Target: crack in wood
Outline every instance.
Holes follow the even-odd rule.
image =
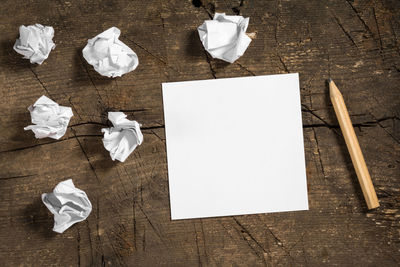
[[[200,219],[201,229],[203,240],[203,245],[205,258],[208,259],[208,256],[206,246],[205,235],[204,231],[203,222],[201,218]]]
[[[208,63],[210,71],[211,74],[214,79],[217,79],[216,74],[216,72],[213,67],[209,56],[207,52],[203,46],[203,50],[205,54],[207,63]]]
[[[120,37],[121,39],[125,39],[132,43],[138,47],[143,50],[151,56],[153,57],[162,63],[167,67],[171,69],[180,74],[185,74],[180,71],[181,70],[176,69],[168,64],[167,61],[166,61],[160,57],[155,55],[151,52],[145,47],[141,45],[127,37],[123,36],[125,37]],[[164,27],[164,24],[163,25]]]
[[[397,116],[384,118],[380,119],[377,119],[371,112],[370,114],[371,116],[375,118],[376,123],[388,134],[391,138],[399,144],[400,144],[400,140],[398,139],[384,127],[381,123],[382,122],[387,121],[385,120],[390,120],[390,119],[394,121],[395,120],[400,120],[400,118],[396,117]]]
[[[157,133],[152,130],[151,129],[152,134],[156,136],[157,138],[163,142],[165,142],[165,139],[162,139]]]
[[[320,148],[316,132],[314,127],[311,127],[313,132],[316,144],[318,155],[320,165],[322,173],[325,179],[327,178],[327,176],[325,172],[324,166],[322,161]]]
[[[193,222],[194,229],[195,235],[196,251],[197,249],[198,262],[199,266],[202,266],[202,263],[200,253],[198,241],[198,236],[195,224],[195,222]]]
[[[382,54],[383,44],[381,35],[377,19],[376,15],[375,8],[372,8],[374,20],[376,24],[377,31],[379,40],[379,43],[380,47],[379,45],[381,55],[383,56]]]
[[[146,219],[150,225],[154,232],[160,240],[165,246],[166,247],[168,247],[158,230],[153,224],[152,222],[146,213],[143,209],[141,205],[138,203],[137,203],[139,208],[142,212]]]
[[[363,25],[367,32],[372,36],[374,36],[373,32],[371,30],[364,20],[362,18],[360,14],[357,10],[353,5],[350,0],[346,0],[346,1],[350,6],[352,10],[353,10],[357,17]]]
[[[41,86],[49,96],[49,97],[53,98],[52,96],[46,87],[43,83],[39,78],[37,74],[33,69],[31,65],[29,65],[29,68],[35,77],[38,82],[39,82]]]
[[[102,266],[106,267],[105,257],[103,247],[101,244],[101,240],[99,228],[100,212],[99,203],[99,199],[97,196],[96,204],[97,202],[96,208],[97,206],[96,210],[97,214],[96,219],[96,236],[98,240],[98,244],[96,245],[100,246],[101,252],[101,256]]]
[[[157,129],[161,129],[165,128],[165,125],[159,125],[157,126],[142,127],[139,129],[144,130],[150,130]]]
[[[0,181],[8,180],[17,179],[25,178],[30,177],[36,176],[38,174],[32,174],[28,175],[22,175],[18,176],[4,177],[0,177]]]
[[[270,252],[266,250],[256,239],[240,222],[234,217],[232,217],[236,224],[241,228],[243,232],[247,234],[256,244],[264,253],[268,253]]]
[[[131,113],[139,112],[143,112],[148,111],[153,109],[149,108],[142,108],[140,109],[114,109],[117,111]]]
[[[276,0],[275,3],[275,15],[276,19],[274,27],[274,37],[277,48],[280,45],[277,37],[278,33],[280,19],[281,7],[281,2],[280,0]]]
[[[81,257],[80,253],[81,255],[80,242],[81,240],[80,235],[79,226],[76,226],[77,232],[77,254],[78,258],[77,260],[78,266],[81,266]]]
[[[266,261],[262,254],[261,256],[260,253],[260,252],[254,248],[246,238],[245,238],[242,233],[240,239],[241,240],[245,241],[246,244],[255,255],[260,259],[261,259],[264,264],[265,265],[266,265]],[[223,223],[220,220],[218,221],[223,228],[229,235],[231,239],[234,239],[232,235],[229,230],[230,229],[227,229]],[[234,228],[237,232],[241,232],[241,231],[237,229],[234,226]]]
[[[93,266],[94,262],[93,253],[93,249],[91,237],[91,230],[89,226],[89,221],[87,220],[85,220],[88,233],[88,237],[90,249],[91,257],[91,264],[89,265]]]
[[[23,150],[37,147],[46,145],[58,143],[59,142],[63,142],[72,139],[76,138],[74,137],[76,136],[71,136],[73,137],[68,137],[64,139],[57,140],[50,142],[37,144],[29,146],[17,148],[12,149],[8,150],[0,151],[0,153],[4,153],[15,152]],[[104,135],[77,135],[76,137],[101,137]]]
[[[136,219],[135,204],[135,200],[133,199],[132,209],[133,217],[133,241],[135,250],[137,250],[137,224]],[[134,192],[131,193],[134,195]]]
[[[90,161],[90,160],[80,141],[76,134],[75,130],[72,127],[71,129],[72,131],[74,136],[78,143],[86,159],[98,182],[100,182],[100,181],[99,177],[98,177],[94,167]]]
[[[210,11],[205,7],[203,3],[202,2],[201,7],[207,14],[212,21],[213,18],[212,11]]]
[[[380,123],[388,120],[395,120],[399,118],[395,117],[386,117],[372,121],[367,121],[359,123],[352,123],[353,127],[358,128],[367,127],[374,127],[378,125],[385,129]],[[325,127],[331,129],[340,129],[340,125],[334,125],[326,123],[322,123],[324,124],[303,124],[303,128],[323,127]]]
[[[113,242],[109,242],[109,244],[113,252],[113,253],[116,257],[117,262],[118,262],[117,266],[126,266],[126,264],[124,264],[124,261],[121,254],[116,251],[118,250],[116,250]],[[109,241],[113,240],[110,237],[109,233],[107,231],[105,232]]]
[[[146,250],[146,228],[145,225],[143,230],[142,245],[142,251],[145,252]]]
[[[339,17],[337,17],[331,12],[332,15],[336,22],[339,26],[340,28],[346,36],[357,49],[359,49],[359,48],[350,34],[344,27],[338,18]]]
[[[8,150],[0,151],[0,153],[16,152],[17,151],[33,148],[40,146],[52,144],[65,141],[79,137],[103,137],[103,134],[94,134],[92,135],[76,135],[62,139],[51,142],[37,144],[30,146],[22,147]],[[303,128],[321,127],[325,127],[333,130],[340,136],[342,135],[335,130],[341,127],[338,125],[333,125],[328,123],[323,119],[306,106],[303,104],[301,105],[307,109],[301,111],[305,112],[310,113],[317,118],[323,122],[323,124],[303,124]],[[357,123],[351,124],[355,127],[361,128],[364,127],[373,127],[382,122],[389,120],[400,120],[396,115],[391,117],[386,117],[374,120],[375,121],[368,121]],[[101,123],[95,122],[82,122],[84,123],[79,123],[68,126],[70,128],[85,125],[98,125],[108,127],[109,125]],[[141,130],[145,130],[164,129],[166,125],[156,125],[158,126],[141,127]],[[381,125],[380,125],[396,142],[400,143],[400,141],[393,136]],[[150,132],[155,135],[161,140],[163,141],[165,140],[160,137],[153,131]]]
[[[323,119],[310,108],[306,105],[305,104],[301,104],[301,106],[305,108],[305,110],[302,110],[302,111],[310,113],[312,115],[317,118],[325,124],[328,128],[333,128],[329,126],[331,125]],[[336,130],[333,131],[340,136],[342,135]],[[311,98],[310,96],[310,100],[311,102]]]
[[[74,104],[73,105],[71,98],[73,97],[68,97],[68,101],[72,107],[75,111],[75,112],[78,116],[80,120],[82,120],[81,116],[78,112]],[[65,93],[63,94],[67,97]]]
[[[290,72],[287,66],[279,53],[277,53],[277,57],[278,57],[280,62],[284,68],[284,70],[287,72],[285,73],[289,73]]]
[[[254,72],[250,70],[246,67],[242,65],[242,64],[237,61],[234,63],[236,64],[241,68],[243,69],[249,73],[254,76],[257,76]]]
[[[375,21],[377,31],[378,35],[379,43],[379,54],[382,60],[382,62],[384,65],[386,61],[385,58],[383,44],[381,33],[378,22],[375,9],[376,8],[372,7],[374,21]]]
[[[69,125],[68,128],[81,126],[86,125],[96,125],[108,127],[109,125],[99,122],[94,122],[91,121],[87,122],[83,122],[75,124]]]

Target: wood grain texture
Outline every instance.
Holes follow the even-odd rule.
[[[159,266],[319,266],[324,265],[355,266],[397,266],[400,260],[400,40],[400,2],[392,0],[344,1],[297,0],[255,1],[191,0],[151,1],[107,0],[103,1],[40,1],[4,0],[1,7],[0,96],[0,256],[3,266]],[[310,211],[176,221],[170,221],[168,182],[161,91],[161,82],[299,72],[300,78]],[[238,13],[251,18],[248,30],[254,38],[244,56],[232,65],[213,59],[204,51],[195,29],[215,12]],[[140,63],[135,71],[115,80],[98,75],[80,54],[85,42],[112,25],[122,29],[121,39],[137,53]],[[329,76],[333,78],[343,94],[381,204],[380,208],[368,212],[330,101],[326,81]],[[63,234],[56,234],[51,231],[53,219],[40,200],[41,193],[51,191],[57,183],[71,177],[77,187],[86,191],[93,204],[93,211],[87,220],[72,227]],[[107,124],[107,112],[111,110],[119,110],[143,124],[144,142],[123,164],[112,161],[102,145],[100,129]],[[66,135],[60,140],[36,140],[31,132],[24,132],[22,128],[31,122],[27,107],[44,94],[62,105],[72,106],[74,114]],[[12,50],[20,25],[38,23],[54,26],[56,48],[41,66],[33,65]],[[247,135],[251,138],[252,125],[247,125]]]

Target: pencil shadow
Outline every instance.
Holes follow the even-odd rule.
[[[329,111],[327,117],[328,121],[333,121],[335,125],[338,125],[338,123],[333,106],[330,99],[329,88],[329,83],[327,79],[325,82],[325,90],[326,92],[324,101],[326,105],[326,106],[330,108],[330,113]],[[340,133],[340,130],[339,131]]]
[[[58,234],[53,231],[52,232],[54,220],[53,217],[41,200],[41,197],[36,197],[33,202],[24,208],[23,217],[25,218],[25,222],[35,234],[38,234],[47,239],[53,238]]]
[[[331,129],[336,132],[334,135],[336,140],[336,144],[340,149],[340,153],[345,162],[347,170],[349,171],[350,175],[351,182],[353,186],[356,195],[359,201],[364,212],[368,211],[365,201],[355,170],[348,150],[340,128]],[[339,125],[339,122],[337,120],[334,109],[331,103],[329,92],[329,84],[326,80],[326,96],[325,103],[330,107],[330,111],[328,117],[329,121],[333,121],[335,125]]]

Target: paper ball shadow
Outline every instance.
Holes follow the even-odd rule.
[[[3,66],[7,66],[10,68],[16,69],[17,70],[26,69],[37,66],[37,64],[31,64],[29,60],[30,59],[24,59],[22,55],[18,54],[13,48],[15,41],[18,37],[17,35],[16,38],[12,40],[4,40],[0,45],[1,45],[1,49],[3,56],[3,62],[4,62]]]
[[[93,67],[93,66],[88,63],[87,62],[83,56],[82,53],[84,46],[81,47],[76,49],[76,54],[74,57],[73,71],[75,80],[82,80],[82,76],[86,77],[86,79],[84,79],[88,86],[94,86],[94,87],[111,84],[115,78],[111,78],[100,75]]]
[[[117,163],[111,159],[109,152],[104,147],[101,136],[98,137],[84,138],[80,138],[81,145],[85,151],[86,155],[91,159],[90,162],[94,170],[92,171],[101,170],[107,172],[111,170]],[[95,158],[97,160],[91,160]]]
[[[18,110],[18,113],[15,113],[10,116],[12,116],[11,120],[18,123],[17,125],[13,125],[13,128],[18,128],[10,138],[10,141],[17,142],[21,144],[23,145],[21,146],[27,146],[32,145],[37,143],[38,139],[34,138],[34,133],[31,131],[25,131],[23,128],[27,126],[32,124],[31,121],[31,117],[29,111],[26,109],[22,110]]]
[[[212,58],[212,57],[205,49],[199,37],[199,35],[197,29],[192,31],[191,31],[186,44],[185,49],[186,55],[193,58],[201,58],[202,61],[205,57],[207,61],[208,61],[214,65],[215,70],[222,69],[228,67],[231,63],[221,60]]]
[[[35,234],[38,234],[45,238],[53,238],[58,235],[53,230],[54,219],[52,214],[51,214],[43,203],[40,196],[34,198],[34,200],[31,204],[27,205],[24,210],[23,215],[25,222]]]
[[[191,31],[189,35],[185,46],[185,54],[190,57],[198,58],[199,57],[203,57],[205,52],[204,48],[200,40],[199,35],[197,29],[192,31]]]

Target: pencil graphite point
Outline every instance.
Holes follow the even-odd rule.
[[[335,87],[335,85],[332,79],[330,78],[328,79],[329,93],[330,97],[334,97],[338,94],[334,87]]]

